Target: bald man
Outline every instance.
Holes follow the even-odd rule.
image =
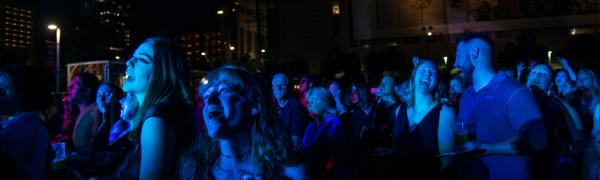
[[[494,48],[491,42],[487,37],[476,34],[467,34],[458,39],[457,43],[455,67],[459,70],[460,74],[467,83],[472,82],[472,86],[465,91],[461,99],[457,121],[470,129],[471,137],[470,142],[463,147],[469,150],[481,149],[480,154],[474,158],[466,158],[461,161],[459,174],[461,179],[530,179],[530,153],[545,148],[546,136],[540,111],[530,91],[514,79],[507,77],[505,73],[497,73],[493,65]]]

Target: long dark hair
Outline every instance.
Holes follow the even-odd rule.
[[[184,60],[178,45],[165,38],[157,37],[147,38],[143,43],[152,43],[154,55],[151,59],[153,64],[152,73],[148,90],[143,102],[138,102],[141,104],[134,120],[134,128],[130,135],[130,139],[136,141],[138,140],[141,133],[141,127],[144,122],[143,116],[149,108],[161,102],[170,101],[184,103],[192,105],[192,98],[191,91],[189,87],[189,69],[188,65]]]
[[[209,73],[202,82],[206,83],[199,86],[200,93],[204,94],[206,89],[217,82],[222,75],[228,77],[227,81],[234,83],[242,91],[244,96],[257,105],[259,112],[257,119],[252,122],[253,126],[251,132],[253,145],[251,155],[251,161],[260,171],[261,175],[267,179],[272,179],[283,174],[284,165],[295,164],[295,154],[292,147],[291,138],[288,132],[285,132],[279,116],[277,112],[274,99],[267,83],[255,75],[236,67],[229,66],[225,66]],[[220,146],[219,141],[204,134],[194,145],[192,150],[188,157],[182,161],[182,167],[179,173],[180,177],[185,179],[190,178],[209,179],[212,166],[214,166],[220,155]]]

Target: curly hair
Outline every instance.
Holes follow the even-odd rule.
[[[207,88],[217,83],[221,80],[227,81],[237,87],[244,97],[256,104],[259,109],[259,113],[256,120],[252,122],[251,133],[252,139],[251,162],[259,169],[261,174],[267,179],[271,179],[283,175],[284,165],[297,164],[290,135],[284,130],[282,122],[277,112],[274,99],[267,83],[257,76],[234,66],[224,66],[209,73],[203,80],[199,87],[199,91],[202,95],[206,92]],[[182,179],[193,178],[208,179],[211,169],[220,157],[220,145],[218,140],[207,135],[203,134],[194,144],[191,151],[188,153],[182,162],[179,175]]]

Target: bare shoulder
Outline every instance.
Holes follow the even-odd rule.
[[[284,175],[289,178],[295,180],[304,180],[308,179],[307,177],[306,170],[305,166],[302,164],[294,166],[288,166],[284,168]]]

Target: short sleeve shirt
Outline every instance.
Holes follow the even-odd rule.
[[[533,121],[541,121],[542,117],[536,101],[530,91],[514,79],[509,78],[503,73],[497,73],[487,85],[478,91],[475,91],[473,86],[466,90],[462,97],[460,105],[460,110],[456,120],[462,121],[468,124],[473,124],[478,142],[487,143],[496,143],[505,141],[518,136],[521,129],[524,125]],[[491,179],[529,179],[529,158],[526,156],[507,156],[491,155],[482,157],[481,160],[485,165]]]

